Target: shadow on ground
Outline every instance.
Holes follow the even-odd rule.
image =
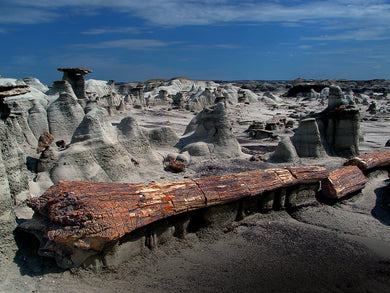
[[[383,224],[390,226],[390,179],[389,179],[385,181],[389,184],[386,186],[375,189],[375,193],[377,198],[375,207],[372,209],[371,214]]]
[[[14,237],[19,250],[16,253],[13,261],[18,265],[21,275],[35,276],[39,276],[44,275],[50,273],[59,273],[65,271],[57,266],[54,259],[42,257],[38,255],[39,243],[38,239],[33,235],[20,230],[19,228],[14,231]]]

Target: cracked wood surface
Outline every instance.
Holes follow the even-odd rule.
[[[27,204],[34,210],[37,216],[41,215],[49,220],[49,224],[43,232],[46,238],[56,243],[87,250],[101,251],[106,243],[117,240],[127,233],[161,219],[181,213],[210,206],[222,204],[250,196],[256,196],[268,191],[299,184],[318,182],[327,177],[329,173],[327,169],[322,167],[298,167],[294,168],[282,168],[252,171],[220,176],[213,176],[167,183],[132,184],[107,182],[68,182],[60,181],[51,187],[40,197],[30,199]]]
[[[322,181],[322,186],[323,194],[330,198],[338,199],[343,197],[347,195],[361,190],[364,186],[367,180],[362,171],[356,166],[347,166],[331,172],[327,178]]]
[[[345,165],[352,165],[357,166],[362,170],[366,170],[379,167],[388,166],[390,165],[390,151],[386,151],[384,152],[366,153],[359,156],[351,159],[346,162]]]

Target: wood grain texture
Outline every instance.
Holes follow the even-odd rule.
[[[366,153],[354,158],[347,161],[344,165],[348,166],[350,165],[354,166],[358,166],[361,170],[366,170],[379,167],[388,166],[390,165],[390,150],[385,152]]]
[[[358,191],[362,189],[366,182],[366,178],[361,170],[356,166],[348,166],[338,169],[330,173],[328,177],[322,181],[322,189],[324,195],[330,198],[339,199],[347,195]]]
[[[117,240],[127,233],[161,219],[192,210],[228,203],[244,197],[261,195],[266,192],[301,183],[318,182],[328,175],[327,169],[320,167],[304,167],[290,169],[282,168],[252,171],[220,176],[212,176],[167,183],[132,184],[107,182],[70,182],[60,181],[51,187],[40,197],[28,200],[28,205],[38,214],[46,218],[50,223],[44,232],[49,240],[83,249],[102,250],[106,243]]]

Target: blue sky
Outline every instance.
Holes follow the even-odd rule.
[[[390,78],[390,1],[348,0],[312,1],[301,0],[259,1],[249,0],[237,1],[215,0],[144,0],[140,1],[118,0],[8,0],[0,0],[0,36],[1,40],[0,73],[3,77],[21,78],[32,75],[49,84],[63,76],[57,67],[85,67],[94,70],[87,78],[121,81],[141,81],[153,78],[168,78],[183,76],[194,79],[242,80],[247,79],[294,79],[298,77],[325,79],[341,78],[358,79]]]

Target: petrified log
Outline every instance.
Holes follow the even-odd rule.
[[[356,166],[348,166],[338,169],[330,173],[328,177],[322,181],[322,191],[324,196],[335,199],[339,199],[347,195],[360,190],[363,189],[366,182],[366,178],[361,170]]]
[[[92,250],[96,253],[103,251],[107,244],[114,242],[134,230],[161,219],[177,214],[210,206],[219,205],[249,196],[256,196],[268,191],[299,184],[318,182],[328,175],[327,169],[320,167],[282,168],[246,172],[220,176],[205,177],[197,179],[168,183],[130,184],[123,183],[69,182],[60,181],[47,190],[41,197],[30,199],[27,203],[35,212],[33,220],[27,221],[20,225],[21,228],[38,236],[46,252],[50,249],[50,255],[54,256],[60,266],[66,267],[79,266],[85,260],[78,251],[83,250],[88,252],[85,257],[89,256]]]
[[[379,167],[386,166],[390,165],[390,151],[389,151],[384,152],[366,153],[364,154],[349,160],[343,164],[346,166],[350,165],[357,166],[362,170],[366,170]]]

